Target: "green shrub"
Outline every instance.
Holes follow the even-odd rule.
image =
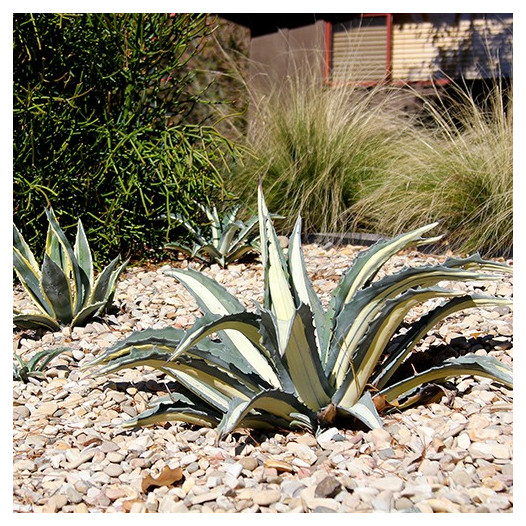
[[[452,249],[462,251],[480,250],[486,256],[507,254],[513,246],[513,92],[497,82],[483,101],[478,101],[468,90],[454,84],[451,95],[442,95],[437,102],[424,98],[428,118],[425,126],[413,127],[411,144],[396,170],[367,185],[361,199],[348,213],[361,228],[390,235],[426,222],[441,220],[440,228],[448,237]]]
[[[169,420],[179,420],[206,426],[217,426],[221,436],[240,427],[303,428],[313,431],[342,419],[357,418],[371,428],[382,426],[377,408],[399,410],[418,402],[422,394],[420,387],[430,382],[439,383],[452,376],[469,375],[487,376],[510,387],[512,382],[509,368],[490,356],[468,355],[450,360],[408,377],[395,379],[394,374],[422,337],[438,322],[451,313],[467,308],[508,304],[508,299],[476,295],[439,287],[438,283],[500,278],[480,271],[508,272],[509,266],[482,260],[478,255],[462,259],[449,259],[442,265],[405,268],[395,274],[374,280],[385,263],[400,250],[434,240],[422,236],[436,225],[432,224],[375,245],[359,254],[334,291],[328,309],[324,310],[307,274],[300,243],[300,218],[291,236],[287,255],[282,251],[260,189],[259,215],[264,275],[264,303],[249,311],[216,281],[192,270],[172,270],[166,272],[179,280],[194,296],[204,314],[187,332],[171,328],[139,331],[108,349],[89,365],[103,365],[99,375],[125,368],[145,365],[157,368],[182,384],[183,389],[156,402],[151,409],[128,422],[128,426],[149,424]],[[449,298],[412,325],[401,340],[393,341],[409,311],[415,306],[435,298]]]
[[[209,124],[204,126],[190,118],[195,108],[204,104],[199,94],[191,94],[192,58],[200,52],[200,42],[215,28],[206,15],[188,14],[95,13],[91,14],[14,14],[14,218],[32,249],[42,245],[45,220],[42,210],[50,205],[65,212],[62,223],[65,231],[75,226],[77,217],[82,217],[88,238],[96,250],[99,265],[107,262],[119,253],[128,256],[158,255],[173,225],[169,220],[163,226],[152,220],[160,215],[193,210],[192,198],[202,202],[223,190],[222,167],[229,166],[235,147]]]

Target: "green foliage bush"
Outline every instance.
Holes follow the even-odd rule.
[[[205,201],[223,188],[222,168],[229,165],[236,147],[210,125],[202,125],[189,117],[204,101],[189,89],[192,79],[191,61],[200,51],[200,42],[215,29],[213,23],[205,14],[87,14],[14,14],[14,218],[32,249],[43,245],[46,219],[42,211],[49,205],[62,212],[61,223],[67,233],[81,217],[88,237],[99,257],[98,266],[109,261],[117,254],[142,256],[164,244],[175,225],[170,219],[172,212],[190,213],[194,200]],[[163,214],[167,217],[165,225],[153,220]]]

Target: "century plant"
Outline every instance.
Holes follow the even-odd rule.
[[[13,260],[14,270],[37,310],[29,312],[14,311],[13,321],[16,326],[26,329],[45,328],[56,332],[64,327],[81,325],[109,308],[113,301],[116,283],[127,262],[120,264],[118,256],[109,263],[95,279],[92,255],[81,220],[78,220],[75,244],[72,247],[59,225],[52,207],[45,209],[48,221],[48,227],[45,250],[41,267],[17,227],[13,224]]]
[[[486,376],[511,388],[510,368],[490,356],[469,355],[451,359],[408,377],[394,379],[394,375],[422,337],[443,318],[462,309],[510,304],[510,300],[439,287],[440,282],[498,279],[500,275],[480,271],[508,272],[511,268],[505,264],[482,260],[478,254],[464,258],[449,258],[442,264],[403,268],[398,273],[379,278],[378,273],[389,259],[404,248],[430,243],[439,239],[422,237],[436,225],[432,224],[378,243],[359,253],[333,292],[326,311],[308,276],[300,241],[301,220],[299,216],[291,236],[287,253],[281,248],[259,186],[259,222],[264,273],[264,301],[250,311],[213,279],[195,271],[174,269],[166,272],[176,278],[193,294],[204,314],[187,332],[169,327],[136,332],[107,350],[89,365],[104,365],[97,375],[110,373],[124,368],[144,365],[158,368],[184,387],[156,401],[150,409],[127,422],[126,426],[145,425],[161,421],[178,420],[205,426],[217,426],[219,438],[239,427],[305,428],[314,432],[335,422],[352,422],[354,417],[372,428],[381,426],[380,412],[403,409],[422,400],[423,387],[430,383],[439,384],[449,377],[465,375]],[[435,298],[444,298],[405,332],[400,330],[406,316],[414,306]]]
[[[14,353],[13,372],[13,380],[21,381],[28,384],[29,378],[43,379],[45,376],[45,370],[51,360],[63,352],[69,350],[68,347],[60,347],[51,350],[45,349],[38,352],[30,358],[26,363],[18,354]]]
[[[236,205],[227,209],[220,215],[215,204],[211,208],[195,201],[195,205],[205,214],[209,224],[202,228],[193,224],[180,214],[170,214],[171,219],[178,221],[189,232],[193,239],[193,247],[174,242],[165,244],[165,248],[179,251],[206,264],[218,263],[223,268],[232,262],[240,259],[250,251],[259,251],[258,217],[254,216],[246,223],[237,217],[242,206]]]

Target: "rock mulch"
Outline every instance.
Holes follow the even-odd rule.
[[[163,375],[148,368],[126,370],[99,379],[78,368],[93,359],[100,351],[135,330],[167,326],[188,327],[200,313],[194,300],[176,280],[163,274],[167,265],[156,268],[128,268],[118,285],[115,300],[119,310],[81,328],[36,336],[33,332],[14,330],[14,350],[26,359],[39,349],[65,345],[71,349],[52,361],[44,381],[14,382],[13,408],[14,512],[165,513],[201,512],[272,513],[301,512],[511,512],[513,508],[513,436],[512,391],[485,379],[460,378],[440,400],[384,418],[385,428],[372,431],[329,428],[316,437],[305,433],[280,432],[266,435],[240,430],[216,445],[216,430],[171,423],[138,429],[123,429],[120,423],[144,410],[151,399],[168,392]],[[424,339],[418,350],[457,355],[468,352],[493,355],[511,366],[513,358],[512,307],[469,310],[449,317]],[[359,247],[324,248],[316,245],[304,246],[308,270],[324,303]],[[214,267],[205,269],[249,307],[253,299],[262,300],[260,264],[235,264],[224,270]],[[467,290],[482,289],[488,293],[512,297],[512,278],[506,277],[499,281],[484,281],[463,285]],[[393,259],[388,269],[391,273],[406,265],[440,262],[444,258],[407,251]],[[15,305],[22,306],[27,302],[21,289],[15,288]]]

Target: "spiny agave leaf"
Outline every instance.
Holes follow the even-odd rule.
[[[79,266],[82,286],[82,293],[83,301],[88,297],[92,287],[93,286],[94,276],[92,256],[90,248],[81,220],[78,220],[77,233],[74,248],[74,253]]]
[[[359,252],[349,269],[345,272],[333,293],[327,313],[329,321],[340,312],[344,304],[348,303],[355,293],[360,289],[369,285],[382,267],[388,260],[401,250],[410,246],[416,246],[436,241],[442,237],[426,238],[420,236],[436,227],[439,223],[435,222],[391,239],[379,241],[366,250]]]
[[[203,274],[190,270],[180,270],[175,269],[165,272],[180,281],[195,298],[199,306],[204,313],[226,315],[240,313],[245,311],[244,306],[223,287],[219,283]],[[278,378],[262,354],[250,339],[240,331],[225,328],[219,336],[241,354],[265,380],[275,387],[281,386]]]
[[[220,439],[237,428],[248,413],[255,410],[262,410],[281,418],[289,422],[296,418],[291,414],[301,413],[305,415],[314,422],[315,420],[315,414],[291,394],[276,390],[264,391],[256,395],[249,401],[245,401],[238,399],[232,400],[227,411],[217,429]]]
[[[115,344],[107,348],[103,353],[83,367],[91,367],[97,365],[104,364],[129,352],[132,347],[149,347],[156,346],[171,354],[175,349],[184,335],[184,330],[171,327],[167,327],[160,329],[156,329],[150,328],[133,332],[124,339],[116,342]]]
[[[81,325],[88,319],[96,315],[106,306],[107,302],[105,301],[101,301],[96,303],[90,304],[82,309],[80,312],[76,314],[71,323],[72,328],[73,327]]]
[[[291,393],[296,393],[296,389],[288,371],[283,362],[279,346],[278,330],[275,317],[268,311],[263,308],[258,304],[255,305],[260,319],[260,323],[261,345],[268,351],[273,368],[277,375],[281,388],[285,391]]]
[[[207,336],[216,332],[226,330],[231,330],[239,332],[252,342],[255,346],[259,346],[260,335],[259,330],[259,318],[256,314],[246,311],[238,313],[223,315],[216,315],[208,314],[198,319],[190,330],[186,332],[176,350],[172,355],[172,359],[180,355]]]
[[[161,370],[178,379],[180,373],[196,379],[202,384],[207,384],[215,390],[229,398],[235,397],[248,398],[254,395],[254,391],[247,384],[239,380],[235,376],[224,371],[197,356],[191,355],[180,356],[177,360],[171,360],[169,353],[154,346],[146,349],[131,348],[129,352],[110,361],[107,365],[97,372],[97,376],[105,375],[116,372],[125,368],[144,366],[155,368]]]
[[[71,272],[71,268],[72,268],[65,250],[62,246],[52,227],[49,225],[47,233],[45,251],[53,262],[54,262],[62,269],[65,274],[69,275]]]
[[[72,320],[73,314],[73,300],[67,277],[62,270],[46,253],[44,257],[42,268],[42,279],[41,283],[43,292],[53,307],[56,317],[60,323],[66,325]]]
[[[54,319],[44,314],[34,313],[21,313],[13,316],[13,323],[20,328],[25,329],[35,329],[43,327],[52,331],[60,331],[61,327]]]
[[[232,295],[221,285],[216,281],[203,274],[190,269],[172,269],[165,271],[165,274],[176,278],[192,295],[196,300],[200,308],[204,313],[223,314],[231,314],[245,311],[244,307],[239,300]]]
[[[213,386],[216,390],[230,398],[249,398],[261,390],[256,387],[256,391],[244,382],[239,380],[232,374],[228,373],[204,360],[193,355],[187,354],[178,358],[175,362],[172,360],[162,368],[172,374],[174,371],[183,372],[198,379],[203,382]]]
[[[417,387],[426,383],[444,380],[448,378],[469,375],[487,377],[501,383],[510,388],[512,387],[513,381],[510,368],[498,360],[491,356],[466,355],[461,357],[448,360],[441,365],[429,369],[383,389],[373,396],[382,396],[390,403],[400,400]]]
[[[13,247],[17,250],[21,257],[25,259],[28,265],[37,271],[38,271],[39,266],[29,246],[26,242],[22,235],[15,225],[13,225]]]
[[[465,258],[454,258],[450,257],[445,260],[443,266],[451,268],[456,268],[460,267],[468,269],[476,268],[489,271],[513,273],[513,267],[505,263],[503,263],[482,259],[479,253],[476,253]]]
[[[227,254],[232,244],[234,238],[236,234],[240,229],[239,224],[233,222],[223,226],[222,234],[217,247],[218,251],[223,255]]]
[[[80,268],[76,259],[72,248],[64,233],[61,229],[56,218],[52,208],[49,208],[45,210],[49,223],[49,228],[52,233],[51,237],[57,239],[61,247],[65,261],[63,268],[66,276],[72,278],[71,296],[73,311],[76,312],[80,310],[82,306],[83,300],[82,296],[79,292],[82,286],[81,281]]]
[[[235,222],[238,213],[241,208],[241,206],[240,205],[236,205],[224,212],[222,220],[220,221],[222,228],[223,231],[226,231],[227,227],[231,224]]]
[[[198,346],[194,346],[185,353],[194,358],[200,358],[208,363],[217,367],[230,374],[247,386],[253,390],[258,391],[262,389],[269,389],[273,386],[262,378],[258,372],[237,352],[232,352],[232,349],[219,342],[213,342],[207,339],[200,342]]]
[[[237,244],[241,243],[253,237],[257,231],[258,227],[258,223],[259,219],[258,216],[254,216],[247,221],[248,222],[240,225],[241,229],[240,230],[237,237]]]
[[[228,389],[228,384],[220,385],[216,385],[213,379],[199,373],[196,369],[180,367],[176,368],[167,367],[160,369],[164,372],[173,377],[176,381],[180,383],[187,389],[217,410],[223,412],[227,411],[229,403],[232,398],[232,394],[236,393],[235,389],[230,389],[228,393],[217,387],[223,387]]]
[[[369,380],[372,373],[389,341],[410,309],[418,304],[433,298],[461,296],[463,292],[434,287],[422,289],[411,289],[397,298],[387,301],[377,318],[372,322],[364,339],[360,341],[355,353],[350,357],[342,353],[342,362],[336,364],[336,367],[342,367],[334,370],[338,390],[334,397],[335,402],[344,406],[352,406],[359,399]],[[352,367],[349,361],[352,360]],[[341,371],[346,371],[342,375]]]
[[[178,251],[191,256],[195,257],[194,250],[187,246],[179,243],[173,242],[172,242],[164,244],[164,248]],[[203,258],[198,258],[201,259]]]
[[[153,407],[128,420],[123,423],[123,427],[127,428],[152,425],[160,422],[175,421],[179,421],[204,427],[212,427],[220,422],[221,414],[216,412],[207,405],[201,403],[201,406],[191,407],[180,403],[169,401],[162,401]]]
[[[202,244],[206,243],[206,239],[202,236],[201,229],[194,225],[188,221],[180,214],[170,214],[170,217],[183,225],[194,237],[197,240]],[[175,243],[170,243],[167,245],[175,245]]]
[[[91,304],[103,301],[107,305],[112,295],[114,285],[118,277],[129,261],[126,261],[116,269],[116,267],[119,261],[120,257],[118,256],[111,261],[97,277],[94,284],[92,291],[89,298],[89,303]]]
[[[227,256],[225,259],[225,266],[229,264],[242,258],[246,254],[255,250],[255,247],[252,245],[244,245],[232,250],[228,252]]]
[[[199,203],[197,203],[198,207],[205,213],[207,217],[210,222],[210,228],[212,235],[212,245],[218,246],[221,235],[222,226],[215,205],[211,209],[202,205]]]
[[[224,255],[213,245],[209,243],[198,247],[196,254],[198,255],[203,254],[207,255],[206,261],[210,264],[217,262],[223,269],[225,265],[224,260]]]
[[[64,346],[53,349],[47,349],[37,352],[27,363],[27,367],[30,372],[35,371],[43,371],[47,366],[51,360],[60,354],[64,352],[69,350],[69,348]]]
[[[238,350],[264,380],[274,386],[280,385],[279,379],[269,363],[268,358],[265,354],[265,349],[259,344],[261,336],[259,332],[259,317],[252,313],[244,312],[230,315],[218,316],[206,315],[198,320],[189,332],[188,331],[176,350],[172,355],[172,360],[200,342],[202,339],[211,334],[220,331],[227,331],[231,340],[235,339],[235,335],[238,334],[242,336],[252,344],[250,348],[246,347]]]
[[[350,415],[358,419],[368,426],[370,429],[381,428],[382,426],[382,422],[372,399],[370,392],[366,391],[360,400],[350,407],[344,406],[338,406],[337,408],[339,413],[346,415]]]
[[[13,263],[15,271],[21,283],[32,299],[35,305],[41,312],[41,314],[47,315],[54,318],[55,314],[52,307],[42,291],[40,287],[41,279],[41,274],[37,267],[31,266],[29,262],[16,247],[13,247]]]
[[[311,410],[316,411],[328,404],[332,393],[320,361],[320,357],[312,322],[312,313],[307,305],[301,304],[292,320],[285,348],[283,354],[283,359],[299,397]]]
[[[117,280],[118,280],[122,273],[129,263],[129,259],[127,259],[116,269],[111,273],[107,289],[110,293],[105,296],[105,305],[99,309],[96,313],[98,315],[109,308],[113,302],[115,293]]]
[[[337,368],[340,382],[345,362],[351,358],[358,343],[368,329],[370,323],[382,309],[386,301],[412,288],[432,286],[441,281],[467,281],[481,279],[498,279],[498,277],[464,269],[450,268],[436,265],[406,268],[397,273],[387,276],[356,293],[352,302],[345,304],[339,315],[334,320],[336,324],[334,337],[331,344],[325,370],[334,378],[334,372]]]
[[[260,233],[264,274],[264,289],[265,295],[264,306],[273,312],[276,317],[278,325],[278,331],[281,347],[284,348],[285,340],[291,320],[295,312],[295,304],[290,288],[290,278],[288,273],[286,261],[271,220],[263,196],[261,182],[258,191],[258,197]]]
[[[486,307],[503,305],[507,305],[512,302],[504,298],[498,298],[489,296],[469,295],[456,297],[437,307],[430,311],[419,320],[415,322],[395,347],[389,349],[389,355],[382,365],[380,370],[371,378],[370,383],[374,385],[377,389],[382,389],[386,384],[415,346],[437,323],[455,312],[477,307]]]
[[[325,361],[331,336],[330,326],[326,323],[324,310],[321,301],[315,291],[307,272],[302,249],[301,248],[301,218],[299,215],[293,231],[290,237],[289,250],[288,255],[289,269],[297,304],[302,303],[309,306],[313,314],[314,319],[314,323],[320,356],[323,362]]]

